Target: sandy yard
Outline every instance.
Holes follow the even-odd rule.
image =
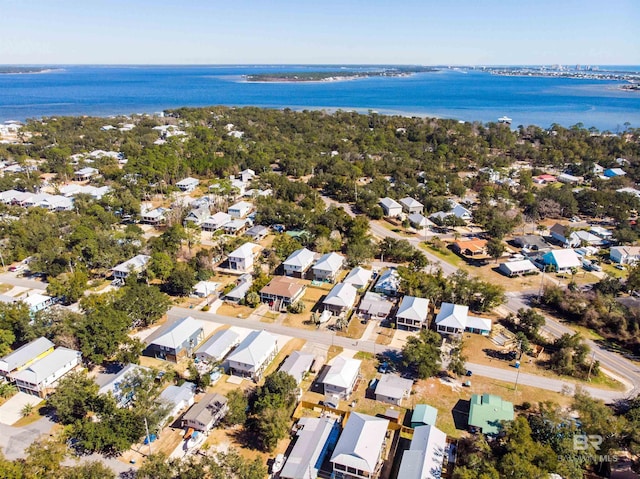
[[[479,394],[486,393],[500,395],[504,400],[511,401],[515,405],[519,405],[526,401],[533,405],[548,400],[566,407],[572,401],[572,397],[553,392],[527,386],[520,385],[515,392],[513,384],[491,379],[473,376],[470,387],[463,387],[462,384],[466,378],[460,378],[447,380],[436,378],[418,381],[414,386],[412,393],[406,404],[411,410],[416,404],[425,403],[437,408],[439,412],[436,425],[450,436],[459,437],[464,434],[470,398],[472,394]],[[453,411],[462,411],[459,416],[463,416],[464,423],[457,417],[458,423],[456,428]]]
[[[225,316],[242,318],[246,318],[250,316],[254,311],[254,309],[247,306],[243,306],[231,303],[224,302],[217,310],[217,314]]]
[[[494,343],[487,337],[481,335],[469,334],[465,334],[464,340],[463,353],[468,360],[474,363],[510,370],[514,369],[514,361],[501,357],[501,353],[506,353],[511,348],[502,348]],[[556,379],[561,378],[565,378],[577,382],[582,382],[586,385],[607,389],[624,390],[624,385],[608,377],[602,373],[597,377],[592,378],[592,382],[581,381],[575,378],[566,376],[561,376],[545,367],[544,365],[538,362],[548,360],[548,354],[543,352],[538,359],[524,354],[521,361],[521,367],[523,372]]]

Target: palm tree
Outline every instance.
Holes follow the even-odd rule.
[[[26,403],[21,410],[21,413],[22,417],[27,417],[31,415],[33,413],[34,409],[34,405],[30,403]]]

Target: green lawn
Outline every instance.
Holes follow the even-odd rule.
[[[441,249],[439,250],[434,248],[430,245],[426,243],[421,243],[421,247],[425,249],[430,253],[448,263],[460,269],[467,270],[467,264],[464,259],[452,252],[447,249]]]

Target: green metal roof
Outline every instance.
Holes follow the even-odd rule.
[[[438,411],[436,408],[425,404],[416,405],[411,417],[411,421],[412,427],[415,427],[414,424],[419,425],[423,424],[426,425],[434,425],[435,427]]]
[[[496,395],[485,394],[479,395],[472,395],[469,416],[468,425],[480,428],[484,434],[497,434],[500,430],[500,421],[510,421],[514,419],[514,411],[513,404]]]

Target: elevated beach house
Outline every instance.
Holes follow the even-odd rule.
[[[228,362],[230,373],[237,376],[246,377],[259,381],[267,367],[276,356],[278,351],[278,346],[276,337],[265,331],[252,331],[238,346],[228,357]]]
[[[193,352],[204,338],[203,322],[188,316],[177,321],[165,328],[161,330],[155,339],[150,339],[148,344],[144,354],[161,359],[175,362],[184,357],[191,356]]]

